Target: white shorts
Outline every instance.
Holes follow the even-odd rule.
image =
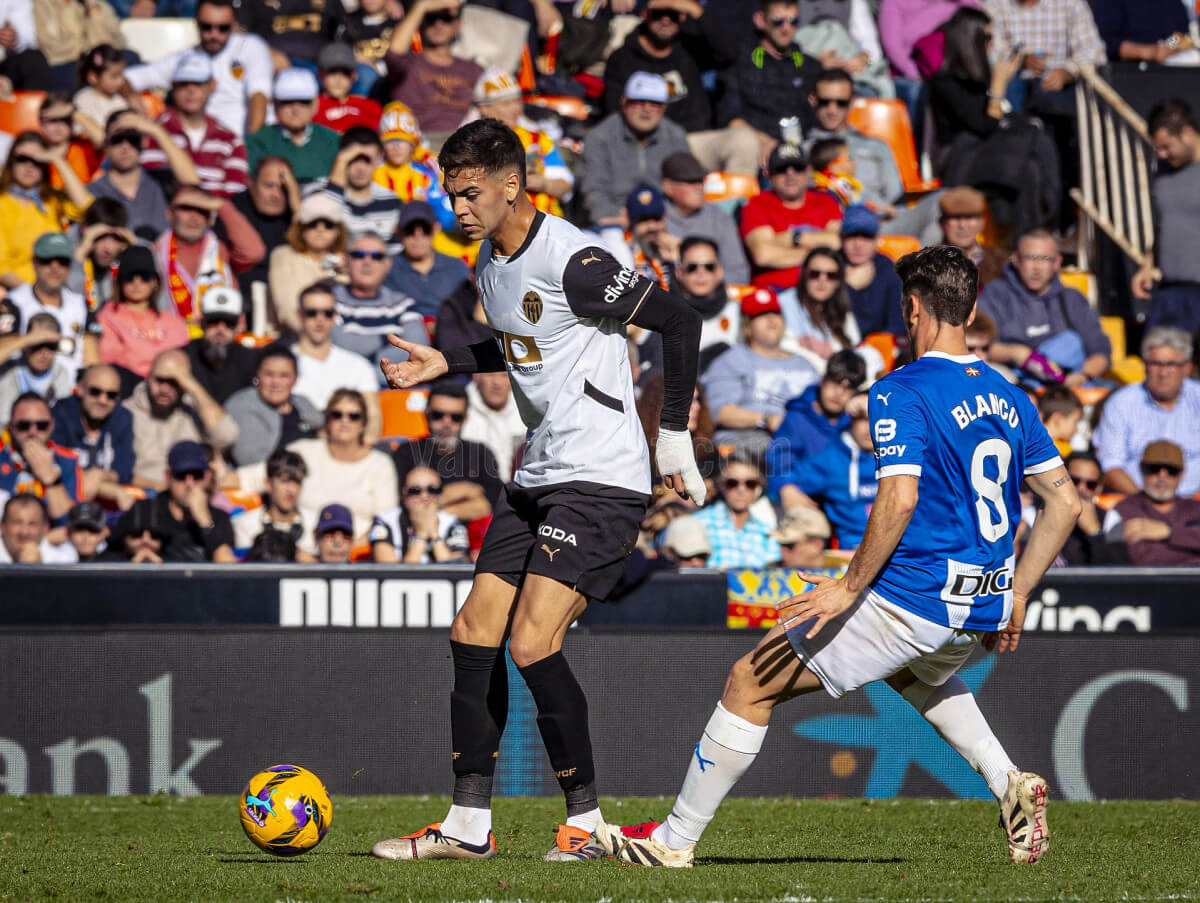
[[[961,630],[936,624],[890,602],[872,590],[866,590],[851,608],[827,623],[816,637],[807,640],[805,636],[814,619],[785,621],[784,626],[793,649],[830,695],[837,698],[870,682],[886,678],[906,668],[910,669],[919,680],[934,686],[942,685],[964,664],[985,632]]]

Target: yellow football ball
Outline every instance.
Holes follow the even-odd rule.
[[[323,837],[331,825],[333,812],[331,799],[321,780],[311,771],[296,765],[280,764],[263,770],[250,779],[239,800],[239,811],[242,827],[251,841],[265,852],[280,856],[298,855],[314,847]]]

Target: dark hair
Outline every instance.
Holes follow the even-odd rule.
[[[19,493],[12,496],[6,501],[0,521],[6,523],[8,522],[10,510],[23,505],[31,505],[36,506],[41,513],[42,517],[43,523],[48,523],[49,518],[45,504],[42,499],[35,495],[28,493]]]
[[[853,78],[845,69],[839,68],[831,68],[822,70],[817,76],[813,88],[813,93],[815,96],[820,85],[825,84],[831,84],[844,83],[850,86],[852,94],[854,90],[853,85]]]
[[[679,249],[678,255],[681,262],[688,251],[697,246],[708,246],[719,258],[719,248],[715,240],[706,236],[700,235],[690,235],[681,242]]]
[[[465,400],[467,399],[467,393],[464,385],[454,380],[443,379],[436,382],[430,387],[428,398],[430,402],[436,396]]]
[[[267,347],[260,352],[256,366],[256,370],[262,367],[265,362],[272,359],[286,359],[291,363],[294,373],[298,370],[296,355],[287,347],[281,344],[274,344]]]
[[[17,147],[23,144],[35,143],[44,149],[48,147],[48,142],[40,132],[32,130],[20,132],[13,140],[6,161],[0,173],[0,193],[8,193],[13,183],[12,169],[15,161]],[[39,163],[39,167],[42,173],[42,180],[39,190],[39,195],[44,202],[50,199],[53,193],[49,178],[49,164]]]
[[[123,115],[136,115],[135,111],[129,108],[122,108],[112,111],[106,118],[104,122],[104,129],[106,137],[106,141],[115,121]]]
[[[106,197],[97,197],[84,213],[82,225],[85,230],[92,225],[102,224],[117,228],[125,228],[128,223],[128,210],[124,203],[114,198]]]
[[[299,308],[303,308],[304,302],[308,297],[319,294],[335,297],[334,284],[331,280],[324,279],[313,283],[301,290],[297,299]]]
[[[295,562],[296,558],[297,538],[293,535],[294,531],[285,531],[267,523],[261,533],[256,536],[247,555],[246,562],[279,563]],[[293,526],[299,528],[299,523]]]
[[[772,6],[782,5],[793,6],[798,6],[800,0],[760,0],[759,9],[765,15]]]
[[[849,347],[854,344],[845,333],[845,324],[850,308],[844,277],[844,264],[838,253],[829,248],[819,247],[809,252],[802,265],[800,278],[797,284],[797,298],[813,325],[826,329],[843,347]],[[819,302],[811,298],[808,293],[807,266],[817,257],[823,257],[833,262],[837,268],[839,285],[833,295],[826,302]]]
[[[1089,451],[1075,451],[1068,455],[1064,462],[1065,466],[1069,467],[1072,462],[1081,461],[1093,464],[1099,469],[1102,469],[1096,455]]]
[[[1178,136],[1186,126],[1194,131],[1200,131],[1193,110],[1185,100],[1178,98],[1170,98],[1159,102],[1151,109],[1147,121],[1147,133],[1152,137],[1159,129],[1166,129],[1172,136]]]
[[[278,449],[268,459],[266,465],[267,478],[274,478],[284,475],[297,475],[302,479],[307,476],[308,470],[305,460],[298,453],[285,449]]]
[[[367,145],[377,147],[382,150],[383,146],[381,138],[375,130],[365,126],[351,126],[341,137],[339,143],[339,149],[343,149],[352,144]]]
[[[363,438],[366,432],[368,411],[366,400],[363,394],[355,389],[345,388],[339,388],[333,392],[328,401],[324,411],[324,420],[328,424],[330,413],[338,403],[349,399],[354,402],[362,415],[361,428],[359,439],[360,444],[364,443]]]
[[[196,7],[196,14],[198,18],[199,8],[206,5],[211,6],[233,9],[234,4],[232,0],[198,0]]]
[[[39,106],[39,114],[43,112],[47,109],[57,104],[67,104],[74,107],[74,101],[72,96],[69,92],[54,90],[47,92]]]
[[[902,308],[907,323],[911,309],[910,299],[914,294],[938,321],[954,326],[964,325],[975,305],[978,289],[978,272],[976,266],[960,249],[949,246],[934,246],[903,256],[896,264],[896,270],[902,281]]]
[[[960,7],[941,28],[944,36],[944,59],[939,72],[961,80],[986,85],[990,84],[991,70],[988,55],[988,40],[986,30],[991,21],[987,14],[971,7]]]
[[[810,164],[814,172],[819,172],[825,169],[841,156],[848,145],[846,139],[839,137],[832,137],[819,140],[812,145],[809,152],[810,156]]]
[[[853,349],[847,348],[834,353],[828,360],[823,379],[839,383],[848,382],[857,387],[863,383],[866,377],[866,363],[862,356]]]
[[[1060,384],[1052,384],[1045,387],[1038,401],[1037,407],[1040,419],[1045,423],[1053,414],[1061,414],[1068,415],[1076,411],[1083,411],[1082,403],[1070,387]]]
[[[50,405],[45,398],[36,392],[30,390],[20,393],[13,402],[8,413],[8,419],[11,423],[13,413],[20,404],[33,401],[42,404],[49,410]]]
[[[58,319],[52,314],[43,311],[38,313],[31,317],[26,325],[25,333],[28,334],[36,328],[40,326],[58,332],[61,328]]]
[[[88,76],[92,74],[100,75],[107,66],[125,62],[123,52],[110,44],[102,43],[86,51],[80,55],[77,66],[78,87],[82,88],[88,86]]]
[[[281,164],[287,167],[290,172],[292,169],[291,163],[283,157],[276,155],[269,155],[261,157],[257,160],[250,174],[252,180],[257,180],[266,166],[270,164]]]
[[[438,156],[438,162],[443,173],[450,178],[458,171],[465,168],[481,167],[490,175],[501,175],[515,170],[519,176],[521,190],[525,190],[526,160],[524,146],[515,132],[499,120],[484,118],[462,126],[446,140]]]

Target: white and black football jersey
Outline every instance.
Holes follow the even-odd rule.
[[[559,217],[537,213],[524,244],[508,258],[495,255],[488,241],[481,248],[477,265],[477,279],[484,310],[502,350],[520,414],[528,430],[527,448],[513,482],[529,489],[569,481],[585,481],[650,494],[650,474],[647,443],[637,414],[624,328],[653,290],[654,282],[621,265],[592,238]]]

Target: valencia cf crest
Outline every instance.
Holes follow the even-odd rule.
[[[543,302],[539,295],[534,291],[530,291],[525,294],[522,300],[522,307],[524,315],[531,323],[536,324],[540,319],[543,309]]]

